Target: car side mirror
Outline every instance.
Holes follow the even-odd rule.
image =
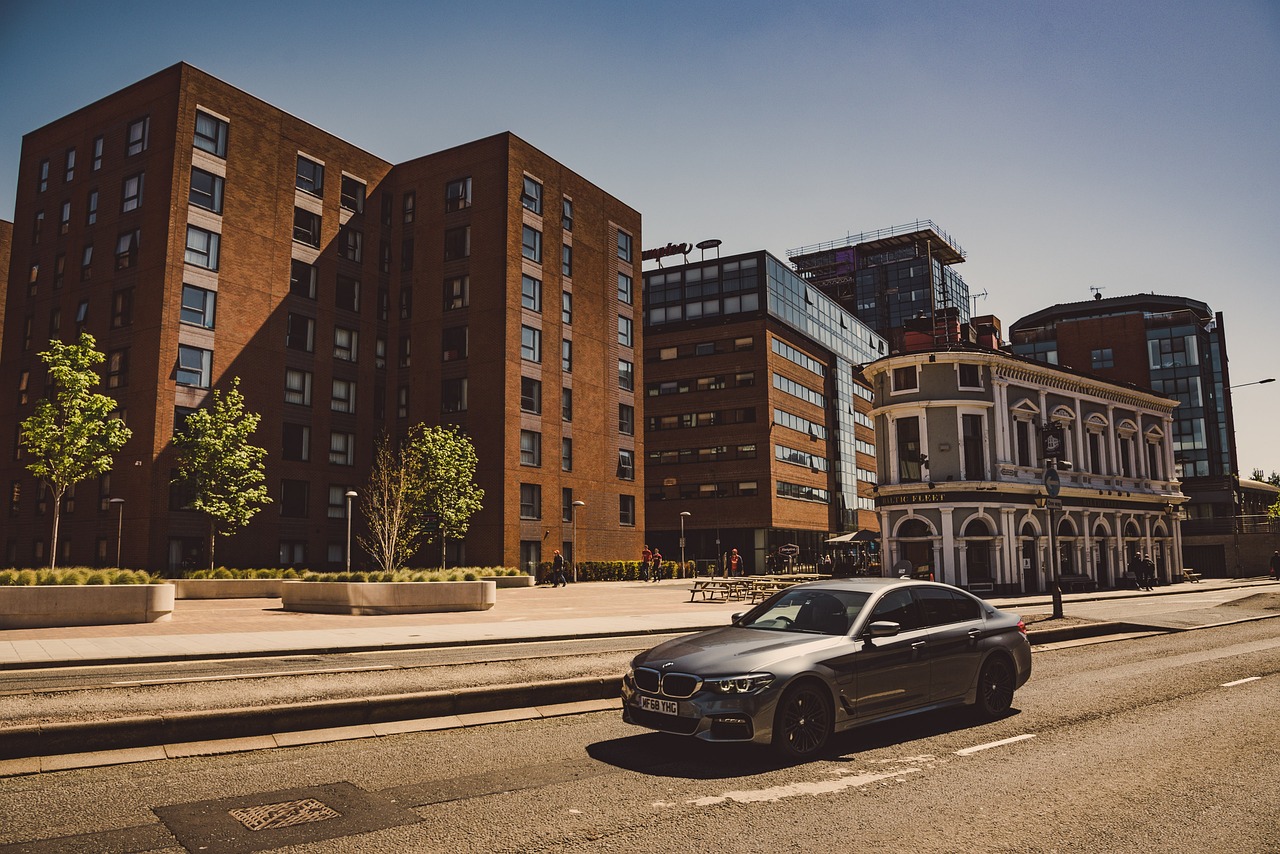
[[[876,621],[869,624],[866,634],[870,637],[875,638],[882,638],[895,636],[901,632],[901,626],[899,623],[890,621]]]
[[[737,625],[741,619],[746,614],[741,612],[732,615],[731,620],[731,625]]]

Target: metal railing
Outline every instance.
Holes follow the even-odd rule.
[[[914,222],[848,236],[845,238],[787,250],[788,258],[793,261],[799,256],[822,252],[826,252],[863,243],[918,231],[931,230],[938,234],[946,243],[962,257],[967,257],[961,246],[931,220],[918,220]]]

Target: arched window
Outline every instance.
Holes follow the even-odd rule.
[[[968,521],[963,530],[963,537],[989,537],[993,534],[986,521],[981,518],[975,518]]]
[[[928,537],[932,534],[926,522],[920,519],[908,519],[902,523],[897,533],[898,538]]]

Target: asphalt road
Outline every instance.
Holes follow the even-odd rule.
[[[26,843],[0,851],[239,851],[276,850],[389,852],[804,851],[1200,852],[1280,850],[1280,761],[1275,711],[1280,708],[1280,631],[1274,619],[1190,632],[1152,635],[1119,643],[1056,647],[1037,652],[1034,677],[1016,696],[1014,714],[982,726],[953,710],[881,725],[838,736],[828,756],[804,765],[781,765],[765,750],[703,745],[626,726],[613,712],[316,745],[0,779],[0,843]]]

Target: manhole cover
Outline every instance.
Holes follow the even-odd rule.
[[[342,815],[314,798],[264,805],[248,808],[230,810],[229,814],[251,831],[258,831],[281,828],[311,822],[317,822],[338,817]]]

